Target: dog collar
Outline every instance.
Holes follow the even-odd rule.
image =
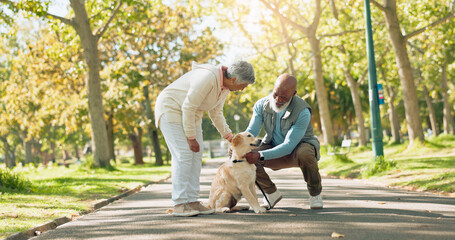
[[[243,162],[246,160],[233,160],[232,162],[234,163]]]

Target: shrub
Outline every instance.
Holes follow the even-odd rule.
[[[455,141],[455,135],[454,135],[441,134],[436,137],[434,137],[434,136],[427,139],[426,142],[431,143],[429,144],[435,146],[439,146],[439,148],[451,147],[451,143]]]
[[[93,155],[89,154],[91,155],[87,155],[81,162],[78,168],[81,170],[88,170],[96,168],[94,166],[94,162]]]
[[[0,171],[0,187],[14,190],[23,191],[27,191],[31,189],[32,184],[29,180],[7,168],[1,168]]]
[[[344,155],[336,154],[337,155],[333,155],[332,158],[333,161],[336,161],[344,163],[352,163],[355,161],[351,160],[345,153]]]
[[[367,178],[372,176],[386,171],[391,169],[395,167],[397,163],[395,161],[391,160],[386,160],[383,156],[380,156],[376,157],[375,161],[369,164],[361,171],[362,177]]]
[[[97,169],[94,164],[94,159],[93,155],[87,155],[81,162],[79,166],[78,167],[79,170],[84,171]],[[114,171],[118,170],[113,166],[111,165],[105,168],[103,168],[109,171]],[[115,164],[115,162],[111,160],[110,162],[111,164]]]

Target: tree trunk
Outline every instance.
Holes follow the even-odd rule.
[[[413,145],[415,139],[424,142],[424,137],[421,118],[420,118],[417,94],[408,54],[406,45],[407,41],[402,34],[400,27],[396,9],[396,0],[384,0],[385,4],[385,11],[383,12],[389,34],[395,53],[403,94],[404,105],[410,144],[409,146]]]
[[[71,159],[71,155],[70,155],[69,151],[64,149],[62,152],[63,156],[63,163],[65,167],[69,167],[69,162],[66,161]]]
[[[159,141],[158,134],[158,130],[155,126],[155,123],[154,114],[151,107],[151,103],[149,97],[149,91],[148,86],[144,86],[143,89],[143,93],[145,100],[144,99],[145,111],[146,115],[150,122],[147,125],[147,131],[152,144],[155,155],[155,165],[158,166],[162,166],[163,164],[163,158]]]
[[[423,88],[423,93],[425,97],[426,103],[428,108],[430,121],[431,127],[433,134],[433,136],[438,136],[439,134],[439,130],[437,122],[437,120],[434,108],[432,103],[432,99],[426,86],[422,82]]]
[[[359,146],[366,146],[367,141],[366,136],[365,123],[363,115],[363,112],[360,99],[358,85],[354,78],[353,77],[350,71],[351,70],[347,68],[345,63],[343,62],[342,66],[344,71],[345,76],[347,80],[348,85],[350,89],[352,99],[355,111],[356,119],[358,124],[359,140]],[[347,54],[346,53],[344,46],[342,45],[340,49],[343,54]]]
[[[56,149],[55,151],[56,147],[55,141],[54,137],[55,139],[54,135],[53,135],[50,146],[51,147],[50,151],[51,150],[50,155],[50,159],[54,164],[56,161]]]
[[[399,122],[398,115],[396,112],[394,104],[396,96],[396,92],[393,87],[389,86],[389,84],[384,84],[384,87],[384,88],[389,100],[387,101],[388,107],[388,114],[391,127],[391,131],[393,142],[394,143],[399,143],[401,142],[400,131],[400,126]],[[384,83],[388,83],[384,68],[380,67],[379,69],[384,82]]]
[[[88,16],[85,8],[84,1],[78,0],[70,0],[71,6],[75,14],[74,20],[76,24],[74,25],[75,29],[79,36],[84,50],[84,55],[88,69],[88,74],[86,80],[90,122],[91,127],[92,145],[94,156],[94,165],[97,167],[106,167],[110,166],[110,157],[107,136],[106,125],[104,117],[103,102],[100,81],[100,63],[97,42],[98,41],[97,37],[93,35]]]
[[[161,149],[158,134],[158,130],[159,129],[155,128],[154,129],[152,132],[152,142],[154,150],[155,156],[155,165],[157,166],[161,166],[165,163],[163,163],[163,158]]]
[[[77,160],[80,160],[80,156],[78,144],[74,144],[74,154]]]
[[[5,155],[5,164],[7,168],[12,169],[16,166],[15,158],[14,160],[10,153],[6,152]]]
[[[354,79],[349,70],[345,68],[344,71],[345,71],[345,75],[348,81],[347,81],[350,88],[351,95],[355,111],[356,119],[358,124],[359,140],[359,145],[362,146],[366,146],[366,142],[365,124],[361,102],[359,94],[358,85],[356,81]]]
[[[24,140],[24,144],[25,158],[25,163],[28,164],[33,162],[32,144],[32,141],[28,140],[30,141]]]
[[[448,89],[447,82],[447,74],[446,72],[447,68],[447,64],[444,64],[442,68],[442,74],[441,89],[443,101],[444,108],[443,111],[443,120],[444,134],[455,134],[454,127],[454,122],[453,118],[451,114],[451,106],[449,103]]]
[[[323,74],[322,59],[320,49],[320,42],[314,33],[307,34],[311,47],[312,54],[313,60],[313,65],[316,94],[318,102],[320,117],[321,115],[321,125],[324,138],[325,145],[335,145],[334,139],[332,123],[330,115],[330,111],[328,105],[328,98],[327,91],[324,84]]]
[[[141,138],[142,140],[142,128],[137,128],[137,133],[133,131],[133,132],[129,134],[129,137],[132,143],[134,154],[135,165],[139,165],[144,164],[143,158],[142,143]]]
[[[3,148],[5,156],[5,164],[7,168],[11,169],[15,167],[16,166],[15,155],[15,147],[12,146],[8,143],[6,135],[4,138],[3,135],[0,139],[3,143]]]
[[[385,85],[385,89],[388,96],[389,96],[388,107],[388,111],[389,119],[391,127],[391,131],[392,135],[393,143],[399,143],[401,142],[400,131],[400,126],[398,116],[395,109],[394,102],[396,97],[396,93],[393,88],[387,85]]]
[[[114,160],[114,162],[116,161],[115,152],[114,133],[114,111],[112,106],[109,112],[108,119],[106,127],[107,127],[107,133],[108,143],[109,149],[110,159]]]

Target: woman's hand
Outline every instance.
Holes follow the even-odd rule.
[[[190,149],[194,152],[199,152],[200,148],[200,147],[196,139],[187,139],[188,145],[189,143]]]
[[[225,136],[224,137],[228,142],[232,142],[232,140],[234,136],[232,133],[233,132],[229,133]]]

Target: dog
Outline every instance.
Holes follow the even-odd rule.
[[[247,162],[247,161],[243,156],[254,148],[258,147],[261,141],[248,132],[243,132],[234,136],[231,143],[232,150],[232,154],[228,161],[219,168],[215,177],[212,183],[207,207],[214,209],[218,212],[227,212],[243,210],[248,210],[249,206],[243,207],[236,207],[236,205],[243,195],[249,204],[253,209],[255,213],[266,213],[266,208],[260,206],[256,193],[255,185],[256,175],[256,166]]]

